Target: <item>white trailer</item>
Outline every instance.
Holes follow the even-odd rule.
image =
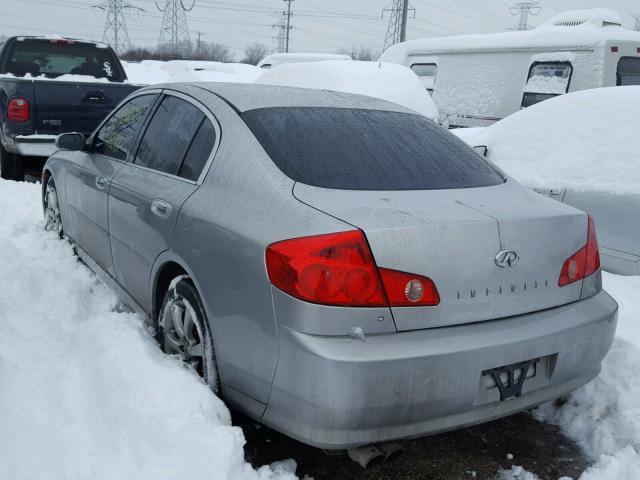
[[[412,69],[422,80],[425,87],[432,95],[441,115],[441,122],[452,127],[476,127],[487,126],[521,109],[552,97],[570,92],[608,86],[640,84],[640,32],[622,29],[620,15],[605,9],[567,12],[557,15],[536,29],[483,35],[469,35],[416,40],[394,45],[382,54],[380,61],[400,63]]]

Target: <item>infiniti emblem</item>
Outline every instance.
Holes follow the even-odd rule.
[[[515,251],[511,250],[502,250],[496,254],[495,258],[495,262],[497,266],[505,268],[506,267],[513,267],[518,263],[519,259],[519,255]]]

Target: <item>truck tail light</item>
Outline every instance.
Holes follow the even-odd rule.
[[[266,251],[266,265],[269,278],[272,284],[289,295],[308,302],[326,305],[356,307],[417,306],[434,305],[440,302],[434,283],[427,278],[386,269],[378,269],[364,234],[359,230],[345,232],[298,238],[271,244]]]
[[[588,216],[588,222],[587,241],[586,245],[564,262],[561,272],[558,284],[561,287],[568,285],[588,277],[597,272],[600,267],[600,260],[599,251],[594,222],[591,216]]]
[[[24,122],[30,120],[30,105],[28,100],[24,98],[20,97],[16,97],[9,100],[7,110],[7,120],[13,122]]]

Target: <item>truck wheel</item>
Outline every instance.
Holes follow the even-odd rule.
[[[220,385],[213,341],[209,325],[200,296],[191,282],[185,277],[170,287],[165,296],[158,318],[159,339],[163,351],[168,354],[179,355],[183,362],[195,370],[217,396],[220,392]]]
[[[24,159],[17,155],[7,152],[0,143],[0,177],[6,180],[24,181],[25,171],[25,166]]]

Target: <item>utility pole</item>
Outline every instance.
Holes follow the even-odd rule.
[[[125,17],[125,13],[132,11],[144,12],[144,10],[122,0],[106,0],[98,5],[92,7],[102,10],[106,12],[106,16],[105,25],[103,33],[103,41],[111,46],[118,55],[119,55],[131,48]]]
[[[402,42],[406,41],[407,20],[408,18],[409,0],[404,0],[403,3],[402,19],[401,24],[401,28],[400,41]]]
[[[518,3],[514,3],[510,9],[510,13],[515,16],[520,15],[519,23],[517,30],[528,30],[529,28],[528,23],[529,15],[537,15],[541,12],[542,8],[538,3],[534,2],[520,2]]]
[[[290,36],[290,32],[293,27],[291,24],[291,18],[293,14],[291,9],[291,5],[294,0],[283,0],[287,5],[287,11],[283,12],[283,14],[286,18],[286,25],[285,30],[286,28],[285,47],[285,53],[289,53]]]
[[[388,12],[390,18],[383,48],[384,51],[389,47],[395,44],[406,40],[406,31],[409,12],[413,13],[414,18],[415,16],[415,9],[409,5],[409,0],[393,0],[392,5],[382,10],[382,19]]]
[[[634,30],[639,31],[640,31],[640,13],[636,14],[632,14],[632,16],[635,20],[635,25]]]
[[[156,8],[163,13],[163,17],[158,44],[158,49],[161,54],[175,57],[186,53],[191,44],[189,31],[186,13],[193,9],[197,0],[194,0],[189,8],[185,7],[184,0],[166,0],[163,9],[159,6],[156,0]]]
[[[196,55],[199,55],[201,51],[201,36],[205,34],[204,33],[199,31],[196,31],[197,36],[198,36],[196,48]]]
[[[279,23],[272,25],[272,27],[277,29],[277,36],[273,38],[277,40],[278,47],[277,45],[277,53],[285,53],[286,35],[287,28],[286,23],[284,17],[279,20]]]

